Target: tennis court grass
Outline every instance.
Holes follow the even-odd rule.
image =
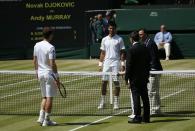
[[[66,99],[62,98],[59,94],[54,100],[53,115],[114,115],[112,114],[124,115],[126,116],[132,112],[130,112],[129,97],[129,90],[125,84],[124,80],[120,77],[121,92],[120,99],[120,110],[113,111],[111,104],[107,104],[106,109],[102,110],[97,110],[97,106],[99,102],[101,82],[101,76],[97,76],[82,74],[83,75],[74,74],[60,74],[61,82],[65,85],[68,95]],[[39,83],[35,78],[34,74],[18,74],[13,74],[9,72],[8,74],[0,73],[0,90],[1,94],[0,101],[0,114],[8,114],[37,115],[39,107],[40,97],[41,99],[40,92]],[[160,90],[161,102],[161,108],[163,112],[170,113],[175,113],[179,115],[178,112],[194,112],[193,92],[195,92],[194,87],[195,83],[193,80],[195,77],[191,76],[163,75],[160,80],[160,84],[161,86]],[[110,103],[108,94],[106,98],[107,103]],[[188,109],[184,109],[187,105]],[[181,108],[182,105],[184,108]],[[109,89],[108,92],[109,95]],[[192,115],[192,113],[189,114]]]
[[[0,115],[0,131],[19,130],[24,131],[28,130],[30,131],[52,130],[50,131],[57,130],[67,130],[76,129],[85,131],[98,130],[107,131],[119,130],[123,130],[125,131],[130,130],[143,131],[141,130],[148,131],[170,131],[174,130],[183,131],[193,131],[195,127],[194,123],[195,119],[194,117],[184,117],[180,116],[176,117],[160,117],[152,118],[152,123],[148,124],[136,125],[127,123],[127,116],[57,116],[51,117],[60,124],[55,127],[48,127],[44,128],[39,126],[36,122],[37,116],[15,115]],[[58,60],[57,62],[59,70],[70,71],[96,71],[98,70],[97,66],[98,60]],[[27,60],[20,60],[16,61],[0,61],[0,70],[33,70],[32,61]],[[164,69],[173,69],[178,70],[191,69],[195,69],[195,60],[189,60],[185,59],[183,60],[162,61]],[[166,104],[166,106],[177,106],[182,109],[187,108],[181,104],[182,98],[173,97],[172,98],[164,99],[161,105]],[[164,84],[174,85],[178,84],[178,88],[172,90],[170,91],[178,91],[178,89],[181,88],[178,81],[168,81]],[[68,107],[64,106],[65,111],[67,107],[69,111],[79,107],[75,105],[71,105],[71,101]],[[14,110],[23,103],[15,103],[8,109]],[[182,78],[183,84],[184,87],[186,82],[187,84],[188,79]],[[185,96],[193,91],[188,90],[183,93]],[[95,111],[97,107],[93,108],[91,105],[90,111]],[[193,108],[195,106],[193,102],[190,102],[191,106],[189,106]],[[169,89],[164,88],[163,92],[165,92]],[[9,77],[9,80],[5,84],[11,82]],[[193,77],[190,81],[194,81]],[[39,99],[35,100],[39,103]],[[171,104],[175,101],[175,105]],[[126,98],[121,98],[125,101]],[[39,91],[35,92],[39,94]],[[87,96],[85,100],[88,100]],[[4,94],[7,91],[5,90]],[[191,94],[188,95],[191,96]],[[81,102],[82,104],[82,99]]]
[[[57,60],[58,70],[65,71],[98,71],[98,60],[94,59],[90,60]],[[0,61],[0,70],[31,70],[35,69],[33,67],[32,60],[9,60],[7,61]],[[179,70],[195,69],[195,59],[183,59],[179,60],[174,60],[166,61],[162,60],[161,62],[163,66],[164,69]]]

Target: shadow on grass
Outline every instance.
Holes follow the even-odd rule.
[[[195,117],[195,112],[193,111],[177,111],[173,112],[164,112],[160,114],[151,115],[151,117]]]
[[[167,122],[173,122],[182,121],[191,120],[189,119],[182,119],[170,118],[172,119],[159,120],[154,120],[150,123],[154,123]]]
[[[176,111],[174,112],[165,112],[168,114],[190,114],[188,115],[192,114],[195,114],[195,112],[193,111]]]
[[[163,114],[161,115],[163,116],[167,117],[165,116],[176,117],[194,117],[195,116],[195,112],[193,111],[177,111],[173,112],[166,112]]]
[[[100,122],[96,123],[86,122],[75,122],[73,123],[60,123],[56,125],[58,126],[62,126],[75,125],[82,125],[80,126],[85,125],[97,125],[106,124],[110,122]]]
[[[118,109],[131,109],[131,107],[121,107]]]

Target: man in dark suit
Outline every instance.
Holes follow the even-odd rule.
[[[160,108],[160,96],[159,92],[160,80],[160,75],[154,74],[150,74],[148,88],[148,92],[150,103],[150,114],[153,115],[157,115],[161,113]],[[141,41],[148,49],[150,53],[151,60],[150,65],[150,70],[153,71],[159,71],[163,70],[162,66],[161,65],[158,53],[158,48],[154,41],[149,37],[147,32],[146,29],[140,29],[139,32],[139,36]]]
[[[150,55],[148,50],[144,44],[141,44],[137,41],[139,41],[139,36],[138,32],[135,31],[130,34],[130,40],[132,44],[132,47],[128,50],[127,54],[126,65],[126,69],[125,78],[126,84],[129,80],[130,84],[130,88],[132,93],[134,105],[134,112],[135,116],[131,121],[131,119],[127,122],[132,123],[141,123],[142,121],[147,123],[150,122],[150,108],[148,95],[147,86],[149,76],[150,66]],[[143,104],[144,111],[143,115],[143,119],[141,116],[141,110],[140,97],[141,97]]]

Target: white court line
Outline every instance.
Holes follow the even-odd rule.
[[[2,97],[0,97],[0,99],[3,99],[9,97],[15,96],[21,94],[32,92],[36,90],[39,90],[41,88],[36,88],[34,89],[25,91],[13,94],[4,96]]]
[[[0,88],[3,88],[8,86],[12,86],[17,84],[24,83],[36,80],[38,79],[30,79],[32,80],[27,80],[18,82],[5,85],[0,86]],[[65,83],[67,83],[78,80],[90,77],[92,76],[87,76],[89,77],[86,77],[78,79],[74,79],[71,81],[65,81]]]
[[[16,85],[17,84],[24,83],[35,80],[37,79],[30,79],[32,80],[27,80],[14,83],[5,85],[0,86],[0,88],[3,88],[9,86]]]
[[[26,93],[34,91],[39,89],[41,88],[36,88],[34,89],[25,91],[17,93],[4,96],[0,97],[0,99],[3,99],[9,97],[16,96],[17,95]],[[31,80],[29,80],[15,83],[6,85],[4,87],[16,84],[23,83],[30,81],[37,80],[35,79]],[[87,77],[83,77],[85,78],[74,79],[70,81],[66,81],[63,83],[68,83],[79,80],[86,78],[89,78]],[[91,77],[90,75],[89,77]],[[72,90],[73,90],[73,89],[72,88]],[[74,90],[75,90],[75,89],[74,88]]]
[[[131,109],[126,109],[128,110],[125,110],[121,112],[114,114],[115,115],[105,117],[101,119],[95,121],[88,124],[83,125],[73,129],[69,130],[70,131],[75,131],[82,128],[89,126],[93,124],[95,124],[101,121],[103,121],[109,119],[113,117],[121,114],[126,112],[130,110]]]
[[[178,91],[168,95],[161,97],[161,99],[164,99],[178,94],[185,91],[185,89]]]
[[[78,79],[74,79],[69,81],[61,82],[64,83],[69,83],[74,81],[81,80],[83,79],[93,77],[91,76],[86,76],[88,77],[83,77]]]
[[[109,119],[113,117],[121,114],[129,111],[131,109],[127,109],[127,110],[117,113],[113,115],[102,118],[98,120],[92,122],[88,124],[83,125],[76,128],[74,128],[68,131],[75,131],[85,127],[89,126],[93,124],[95,124],[102,121]],[[186,90],[181,90],[176,92],[175,92],[171,94],[165,96],[160,99],[162,100],[169,97],[176,95]]]

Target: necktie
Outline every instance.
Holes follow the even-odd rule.
[[[164,42],[164,33],[162,31],[162,42]]]

